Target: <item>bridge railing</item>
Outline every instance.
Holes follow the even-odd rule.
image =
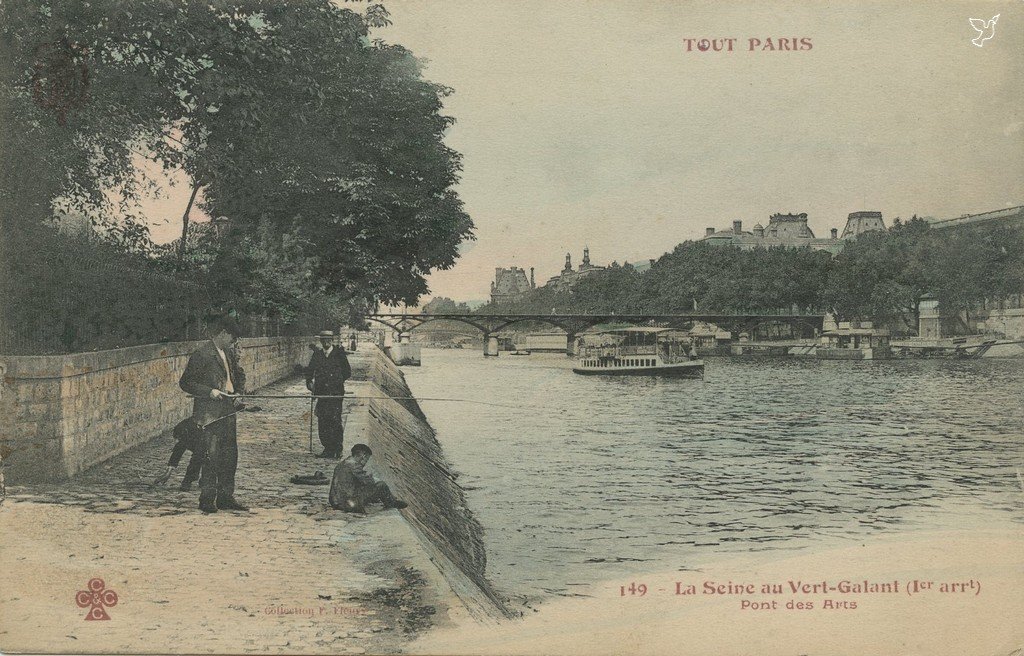
[[[654,320],[662,318],[741,317],[764,317],[773,316],[803,318],[820,318],[828,312],[824,309],[812,308],[772,308],[768,309],[758,308],[732,309],[723,311],[705,310],[677,313],[622,313],[614,311],[602,312],[552,312],[548,314],[542,313],[506,313],[502,312],[484,313],[440,313],[436,314],[398,313],[376,313],[369,316],[388,318],[433,319],[460,318],[474,319],[507,317],[544,319],[550,317],[586,317],[633,318],[644,317]]]

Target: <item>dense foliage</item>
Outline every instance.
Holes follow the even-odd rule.
[[[925,221],[915,219],[905,223],[897,221],[888,231],[868,232],[849,242],[838,256],[807,249],[757,249],[749,251],[697,242],[684,242],[658,260],[650,269],[640,274],[630,266],[614,266],[580,280],[572,289],[560,292],[546,286],[530,292],[514,302],[482,307],[480,313],[618,313],[669,314],[693,312],[714,313],[832,312],[842,319],[872,320],[892,324],[916,325],[918,300],[927,293],[937,298],[944,313],[953,316],[970,311],[986,299],[997,301],[1024,292],[1024,231],[1017,227],[999,225],[932,230]]]
[[[421,308],[422,314],[468,314],[471,312],[469,306],[463,302],[457,303],[452,299],[445,297],[435,297]]]
[[[585,277],[568,290],[558,291],[546,286],[532,291],[517,301],[497,307],[492,304],[481,308],[479,312],[568,313],[673,314],[697,311],[704,313],[776,312],[780,309],[806,311],[817,310],[831,260],[830,254],[803,249],[791,250],[780,249],[743,251],[736,248],[715,246],[702,242],[684,242],[655,262],[651,268],[640,274],[631,265],[615,266]]]
[[[890,321],[902,316],[911,318],[910,324],[916,324],[918,300],[927,293],[937,298],[943,314],[951,317],[962,316],[979,306],[985,299],[996,302],[1024,293],[1024,230],[1010,225],[965,226],[951,229],[931,230],[925,221],[915,219],[905,223],[897,222],[886,232],[870,232],[860,236],[846,247],[830,268],[822,303],[844,318]]]
[[[322,303],[355,308],[376,303],[414,303],[426,291],[425,274],[454,264],[460,243],[472,237],[472,224],[454,190],[461,167],[460,156],[442,143],[451,119],[440,114],[449,88],[423,80],[419,61],[405,48],[370,38],[372,29],[390,21],[382,5],[340,6],[330,0],[240,0],[230,3],[94,0],[5,0],[0,6],[0,216],[5,237],[22,243],[7,250],[16,256],[28,250],[54,216],[85,216],[118,251],[145,255],[142,266],[203,276],[203,286],[216,303],[285,318]],[[131,212],[148,187],[138,165],[147,159],[187,175],[198,206],[214,217],[227,217],[229,227],[169,249],[154,248],[143,220]]]

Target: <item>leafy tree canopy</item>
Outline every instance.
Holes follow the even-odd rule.
[[[467,304],[463,302],[457,303],[452,299],[445,297],[436,297],[424,305],[421,311],[424,314],[468,314],[471,312]]]
[[[203,210],[231,221],[223,245],[190,262],[208,270],[223,296],[241,288],[255,305],[279,306],[307,296],[413,303],[426,291],[425,274],[454,264],[459,243],[472,237],[472,223],[454,190],[461,168],[460,156],[442,143],[451,119],[441,114],[443,98],[452,90],[422,79],[420,62],[405,48],[370,38],[371,29],[389,22],[382,6],[370,5],[361,13],[326,0],[197,2],[89,0],[10,0],[0,5],[0,136],[5,152],[0,161],[0,214],[4,223],[27,230],[47,220],[57,206],[104,222],[139,199],[145,188],[138,175],[139,157],[151,158],[168,169],[182,169],[201,191]],[[148,251],[145,229],[130,215],[106,231],[127,248]]]
[[[661,258],[642,275],[630,267],[612,267],[579,280],[569,291],[544,286],[500,305],[490,304],[477,310],[481,313],[603,313],[636,314],[803,312],[831,311],[841,319],[869,320],[896,325],[916,325],[919,300],[927,293],[936,297],[944,314],[953,317],[977,308],[985,298],[996,301],[1024,292],[1024,230],[1007,224],[935,230],[916,217],[906,222],[896,221],[890,230],[865,233],[848,242],[836,258],[823,251],[778,248],[747,250],[686,241]]]

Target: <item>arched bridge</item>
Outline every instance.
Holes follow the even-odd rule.
[[[566,331],[566,352],[571,356],[574,352],[577,335],[597,325],[611,323],[641,326],[659,326],[685,330],[700,322],[713,324],[732,333],[735,337],[744,332],[753,335],[770,326],[786,326],[792,334],[801,335],[817,334],[822,328],[824,315],[818,313],[794,314],[770,313],[742,314],[706,314],[696,313],[655,315],[651,314],[433,314],[377,313],[365,316],[366,320],[382,324],[400,333],[408,333],[420,326],[435,321],[443,320],[460,322],[475,327],[483,333],[485,349],[489,338],[499,331],[519,323],[544,323]]]

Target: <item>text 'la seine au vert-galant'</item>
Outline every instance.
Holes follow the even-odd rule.
[[[790,579],[783,582],[744,582],[707,580],[696,582],[675,581],[668,585],[657,586],[635,581],[619,587],[619,597],[644,597],[650,595],[669,595],[679,597],[741,597],[741,609],[779,609],[778,600],[746,599],[751,596],[793,595],[803,597],[829,595],[843,595],[843,600],[826,599],[820,602],[823,608],[857,609],[857,602],[850,597],[869,595],[905,595],[935,594],[980,595],[982,582],[974,579],[954,581],[936,581],[916,579],[875,581],[864,579],[854,579],[807,581],[796,579]],[[791,609],[814,609],[814,601],[791,601],[785,607]]]

